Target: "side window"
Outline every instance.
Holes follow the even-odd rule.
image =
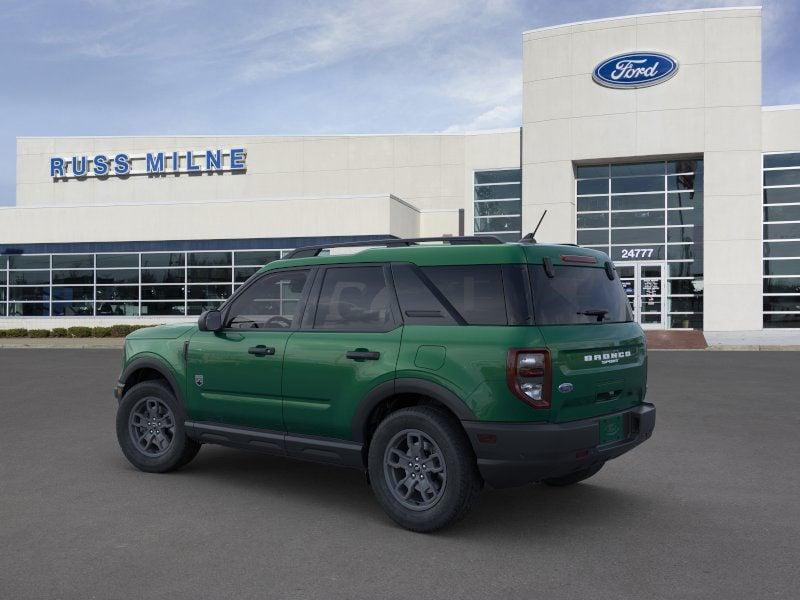
[[[234,299],[227,314],[227,327],[237,329],[290,329],[295,321],[300,304],[299,300],[308,282],[309,270],[280,272],[263,276],[245,289],[241,295]]]
[[[453,266],[425,267],[421,269],[466,321],[470,325],[508,325],[502,274],[500,265],[470,265],[468,266]]]
[[[412,266],[404,264],[394,264],[391,269],[404,321],[407,325],[457,325],[456,321],[428,287],[420,278]]]
[[[386,331],[392,327],[393,321],[391,310],[391,291],[387,285],[382,266],[365,266],[363,267],[334,267],[326,270],[314,322],[314,329],[331,330]]]

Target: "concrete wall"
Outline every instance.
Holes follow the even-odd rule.
[[[575,241],[575,163],[692,155],[703,155],[705,162],[705,328],[709,330],[761,329],[761,70],[761,9],[721,9],[654,14],[574,24],[531,31],[524,34],[523,230],[531,228],[545,208],[549,211],[540,239],[547,241]],[[596,84],[590,75],[597,64],[610,56],[633,50],[662,51],[676,58],[681,66],[676,76],[661,84],[641,89],[609,89]]]
[[[800,105],[764,107],[762,111],[762,148],[764,152],[800,152]]]

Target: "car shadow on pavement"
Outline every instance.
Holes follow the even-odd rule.
[[[203,488],[217,492],[223,488],[234,494],[238,491],[263,493],[265,504],[273,498],[282,503],[289,502],[296,507],[305,505],[311,509],[323,503],[327,511],[340,511],[373,521],[379,525],[393,526],[377,504],[363,474],[356,470],[214,446],[205,446],[195,460],[181,471],[170,476],[179,476],[184,484],[190,479],[194,495],[203,494]],[[543,536],[563,534],[565,528],[579,530],[602,522],[617,521],[624,524],[632,519],[645,518],[653,509],[653,498],[631,488],[619,489],[600,472],[594,480],[563,488],[534,485],[501,490],[485,489],[476,507],[463,521],[440,533],[448,537],[493,538],[505,535],[516,537],[522,533]]]

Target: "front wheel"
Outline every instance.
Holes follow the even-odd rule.
[[[187,437],[184,426],[184,410],[169,387],[160,381],[150,380],[135,384],[125,393],[118,408],[116,420],[116,429],[118,441],[123,453],[130,463],[142,471],[151,472],[168,472],[179,468],[191,461],[200,449],[199,443]]]
[[[561,477],[548,478],[541,481],[547,485],[557,487],[569,486],[587,479],[598,473],[605,463],[600,463]]]
[[[431,407],[422,406],[397,410],[380,423],[370,444],[368,464],[370,478],[376,498],[386,513],[399,525],[416,532],[429,532],[449,525],[466,515],[478,499],[482,484],[472,449],[463,431],[454,419],[442,411]]]

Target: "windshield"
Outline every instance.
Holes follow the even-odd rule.
[[[553,266],[554,277],[548,277],[542,265],[530,265],[535,320],[537,325],[563,325],[609,323],[616,323],[632,321],[632,316],[627,298],[616,274],[613,280],[608,279],[605,269],[601,268],[580,266]]]

